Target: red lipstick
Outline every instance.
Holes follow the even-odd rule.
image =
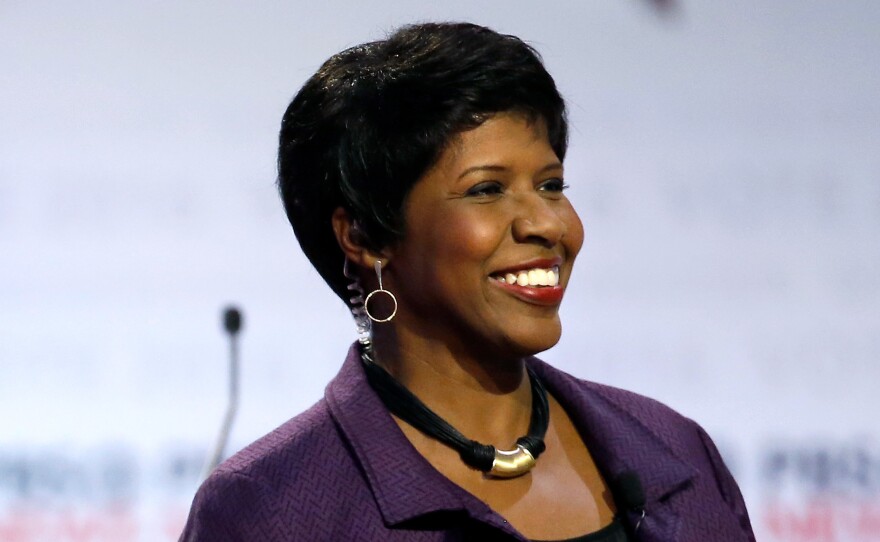
[[[537,305],[546,306],[554,306],[561,303],[564,294],[564,290],[561,285],[553,286],[520,286],[516,284],[510,284],[496,280],[492,281],[499,287],[525,302]]]

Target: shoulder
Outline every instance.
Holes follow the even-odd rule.
[[[204,482],[195,496],[181,541],[298,539],[307,526],[299,516],[300,510],[320,508],[326,510],[334,508],[320,505],[325,496],[335,502],[326,504],[338,505],[339,492],[333,490],[345,487],[350,494],[352,486],[358,486],[359,472],[347,449],[324,400],[312,407],[240,451],[219,466]]]
[[[342,441],[326,402],[322,399],[306,411],[296,416],[266,435],[244,448],[220,465],[212,475],[219,477],[230,475],[248,478],[258,483],[274,488],[289,482],[291,477],[300,478],[315,475],[319,464],[332,460],[334,455],[345,452]]]
[[[643,450],[651,449],[652,443],[659,443],[674,456],[702,471],[713,470],[713,462],[720,461],[717,451],[705,431],[694,421],[658,400],[627,390],[574,377],[540,362],[541,375],[560,401],[585,430],[615,448],[617,454],[637,455]]]
[[[654,431],[671,436],[672,433],[683,431],[693,434],[699,427],[694,421],[662,402],[638,393],[608,385],[579,379],[585,393],[590,393],[594,394],[606,402],[610,407],[618,410],[622,413],[637,420],[642,424]]]
[[[593,411],[600,419],[609,424],[635,422],[659,436],[664,435],[668,438],[684,434],[696,436],[699,427],[694,421],[658,400],[624,389],[575,377],[561,370],[554,368],[542,361],[535,359],[532,366],[539,371],[541,375],[566,404]]]
[[[694,475],[690,494],[698,496],[690,501],[694,512],[707,517],[711,513],[736,520],[736,532],[752,533],[746,508],[739,489],[712,440],[699,424],[659,401],[627,390],[576,378],[540,362],[540,373],[573,411],[569,413],[580,419],[585,429],[604,440],[604,445],[618,458],[625,457],[642,466],[640,473],[657,473],[659,457],[678,458]],[[655,442],[663,443],[660,447],[654,446]]]

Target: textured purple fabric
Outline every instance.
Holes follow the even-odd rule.
[[[340,372],[328,386],[323,400],[223,463],[204,483],[195,497],[181,542],[262,541],[405,541],[526,540],[487,505],[442,476],[409,443],[367,383],[356,350],[353,346]],[[709,437],[697,424],[655,401],[630,392],[576,379],[533,358],[528,363],[572,418],[607,480],[626,470],[639,474],[646,494],[645,516],[635,539],[643,541],[719,542],[754,541],[746,508],[738,488]],[[632,527],[638,517],[631,512],[623,518]]]

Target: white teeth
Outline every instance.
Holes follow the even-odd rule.
[[[548,273],[545,269],[540,269],[536,271],[537,276],[538,284],[544,286],[549,286],[548,277]]]
[[[527,270],[523,270],[516,273],[509,272],[502,276],[497,277],[499,281],[509,284],[515,284],[521,286],[548,286],[553,287],[559,285],[559,267],[555,267],[547,269],[538,268]]]

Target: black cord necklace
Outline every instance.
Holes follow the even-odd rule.
[[[440,441],[456,450],[466,464],[493,477],[512,478],[524,474],[533,468],[539,455],[545,450],[544,438],[549,422],[549,409],[546,390],[535,374],[527,368],[532,394],[532,410],[528,433],[516,441],[516,450],[498,450],[493,446],[470,440],[435,413],[373,360],[371,347],[361,347],[361,355],[368,381],[389,411],[427,435]]]

